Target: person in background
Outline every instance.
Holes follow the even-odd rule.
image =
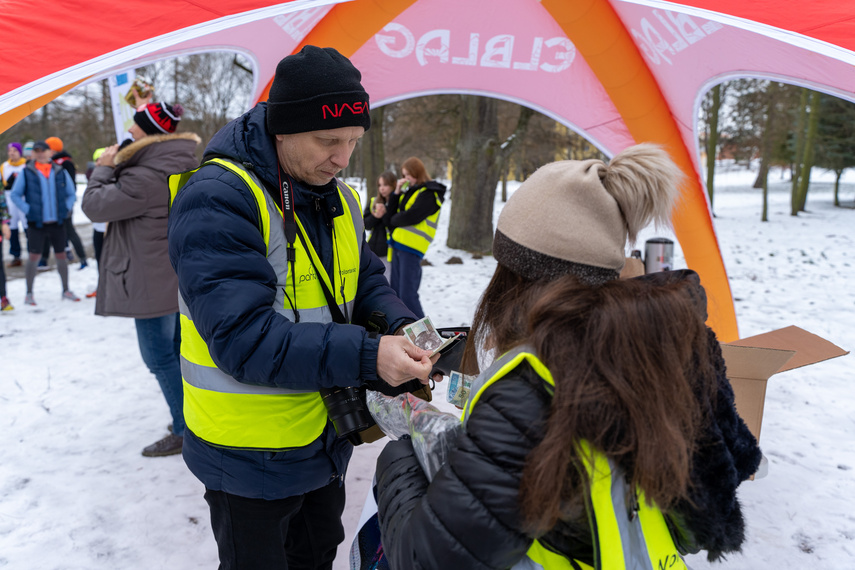
[[[321,396],[321,389],[343,394],[347,388],[393,389],[417,377],[416,384],[426,383],[432,366],[428,353],[394,332],[416,319],[388,286],[380,261],[365,245],[359,196],[335,175],[347,166],[359,138],[370,125],[369,100],[357,68],[335,49],[308,45],[279,61],[268,99],[226,125],[212,139],[205,151],[206,161],[195,173],[173,177],[169,232],[169,256],[178,275],[182,317],[182,357],[187,425],[183,455],[189,469],[204,485],[222,568],[258,569],[329,570],[345,534],[341,519],[345,501],[344,477],[354,446],[337,435]]]
[[[650,221],[668,221],[682,175],[665,151],[654,144],[629,147],[606,164],[599,160],[553,162],[537,170],[511,197],[500,214],[492,245],[498,266],[476,309],[462,368],[472,370],[479,348],[499,357],[473,381],[463,414],[464,430],[437,475],[428,483],[408,438],[388,443],[376,462],[378,509],[383,547],[392,568],[685,568],[679,555],[705,548],[711,561],[738,550],[744,540],[744,522],[735,489],[757,469],[761,456],[756,440],[735,410],[734,398],[715,333],[706,327],[706,297],[695,272],[662,272],[625,281],[618,278],[625,261],[625,248]]]
[[[12,142],[7,145],[8,160],[0,166],[0,175],[6,195],[6,200],[9,213],[9,226],[11,234],[9,240],[9,252],[13,259],[9,262],[9,267],[16,267],[22,265],[19,227],[23,227],[25,233],[27,227],[26,216],[11,202],[11,188],[16,176],[26,166],[26,160],[23,156],[23,149],[20,143]]]
[[[391,171],[384,171],[378,179],[378,187],[376,196],[372,197],[363,215],[365,229],[371,231],[367,242],[369,247],[382,261],[386,269],[384,273],[388,281],[391,276],[391,265],[387,258],[388,241],[388,233],[383,218],[386,212],[386,205],[389,198],[395,189],[397,181],[395,174]]]
[[[63,141],[58,137],[48,137],[45,141],[54,153],[52,157],[53,162],[63,167],[69,174],[76,187],[76,166],[71,155],[65,150]],[[80,269],[87,267],[86,254],[81,239],[77,233],[72,220],[73,212],[69,212],[66,225],[65,223],[67,239],[64,250],[69,261],[73,260],[72,249],[67,245],[70,241],[80,261]],[[51,244],[46,242],[42,254],[42,258],[39,263],[39,267],[47,267],[50,254],[50,248]]]
[[[0,192],[0,311],[4,312],[14,310],[14,308],[7,297],[6,286],[6,278],[3,257],[4,242],[9,240],[11,233],[8,223],[9,221],[9,214],[6,201],[5,193]]]
[[[28,222],[28,246],[29,257],[25,267],[27,290],[24,303],[31,306],[36,305],[33,293],[33,288],[38,262],[45,242],[49,241],[56,253],[57,268],[62,284],[62,300],[77,301],[81,300],[69,289],[68,270],[65,250],[67,217],[76,199],[75,186],[67,171],[51,161],[52,150],[43,140],[34,143],[32,153],[33,159],[28,161],[23,171],[17,175],[12,187],[11,197],[16,206],[25,214]]]
[[[418,292],[422,275],[421,262],[435,235],[439,216],[446,189],[444,185],[430,179],[422,161],[415,157],[410,157],[402,165],[402,178],[397,182],[395,190],[389,199],[383,221],[390,233],[389,245],[392,249],[391,272],[391,286],[412,312],[422,319],[424,315]]]
[[[92,222],[92,241],[96,263],[100,272],[100,259],[103,243],[104,236],[107,228],[107,223],[103,222]],[[106,147],[102,147],[95,150],[93,154],[92,160],[87,163],[86,178],[88,183],[94,171],[97,160],[106,149]],[[86,294],[86,298],[94,298],[97,294],[97,287]]]
[[[101,257],[95,311],[96,315],[129,317],[134,319],[142,359],[158,382],[172,416],[171,433],[143,449],[142,454],[150,458],[181,453],[184,437],[183,392],[179,356],[181,338],[178,308],[178,281],[169,261],[167,237],[167,222],[169,202],[167,175],[191,169],[199,163],[194,152],[201,139],[193,133],[175,133],[183,111],[182,106],[151,102],[134,115],[134,123],[129,130],[135,141],[119,150],[119,145],[109,146],[98,158],[82,200],[82,209],[93,223],[110,223],[110,230],[105,237]]]

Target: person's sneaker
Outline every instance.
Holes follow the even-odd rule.
[[[81,261],[80,266],[78,269],[78,270],[82,270],[89,266],[88,265],[85,259]]]
[[[19,267],[23,265],[22,259],[18,258],[14,258],[8,265],[8,267]]]
[[[46,260],[42,258],[43,259],[40,259],[37,265],[38,272],[39,271],[46,271],[50,269],[48,265]]]
[[[148,457],[157,457],[178,454],[182,453],[183,441],[183,437],[174,434],[170,434],[151,445],[147,446],[142,452],[142,455]]]
[[[10,311],[14,310],[14,308],[11,304],[7,297],[3,296],[0,300],[0,311]]]
[[[96,297],[97,293],[97,289],[85,294],[86,298],[92,298]]]
[[[36,306],[36,301],[35,303],[34,297],[32,293],[27,293],[25,296],[24,305]]]
[[[80,298],[74,294],[74,293],[69,290],[67,290],[62,293],[62,300],[67,300],[75,302],[79,302]]]

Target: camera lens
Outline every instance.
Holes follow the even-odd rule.
[[[343,388],[321,389],[320,393],[330,418],[338,435],[347,439],[356,445],[361,443],[358,433],[376,424],[368,411],[365,399],[365,387],[345,387]]]

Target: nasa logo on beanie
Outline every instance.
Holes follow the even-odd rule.
[[[333,48],[323,48],[307,45],[298,53],[283,58],[278,64],[267,102],[267,126],[270,134],[290,134],[355,126],[361,126],[367,131],[370,127],[369,97],[361,83],[361,74],[348,59]]]

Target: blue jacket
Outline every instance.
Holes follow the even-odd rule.
[[[376,362],[379,340],[370,338],[362,326],[338,324],[294,323],[272,309],[276,293],[276,273],[267,261],[265,241],[259,230],[257,203],[243,182],[235,174],[215,165],[203,166],[177,195],[168,218],[169,258],[178,275],[179,289],[218,367],[243,383],[296,388],[351,386],[377,381]],[[208,488],[251,498],[278,499],[315,490],[343,476],[353,447],[336,436],[330,423],[324,435],[307,447],[276,453],[216,448],[187,433],[182,454],[191,470]],[[278,162],[274,140],[265,127],[266,103],[262,103],[218,131],[206,149],[205,156],[224,156],[250,166],[278,201]],[[363,235],[358,286],[352,322],[364,324],[375,310],[384,312],[391,330],[416,319],[386,283],[383,263],[365,246]],[[329,273],[333,274],[333,240],[324,218],[343,213],[334,182],[324,187],[311,187],[295,182],[295,209]]]
[[[26,216],[28,223],[32,223],[40,228],[45,223],[55,222],[62,225],[71,210],[76,199],[76,189],[73,181],[65,169],[53,162],[49,178],[45,178],[36,168],[33,161],[29,161],[21,172],[16,178],[11,191],[11,198],[13,202]]]

